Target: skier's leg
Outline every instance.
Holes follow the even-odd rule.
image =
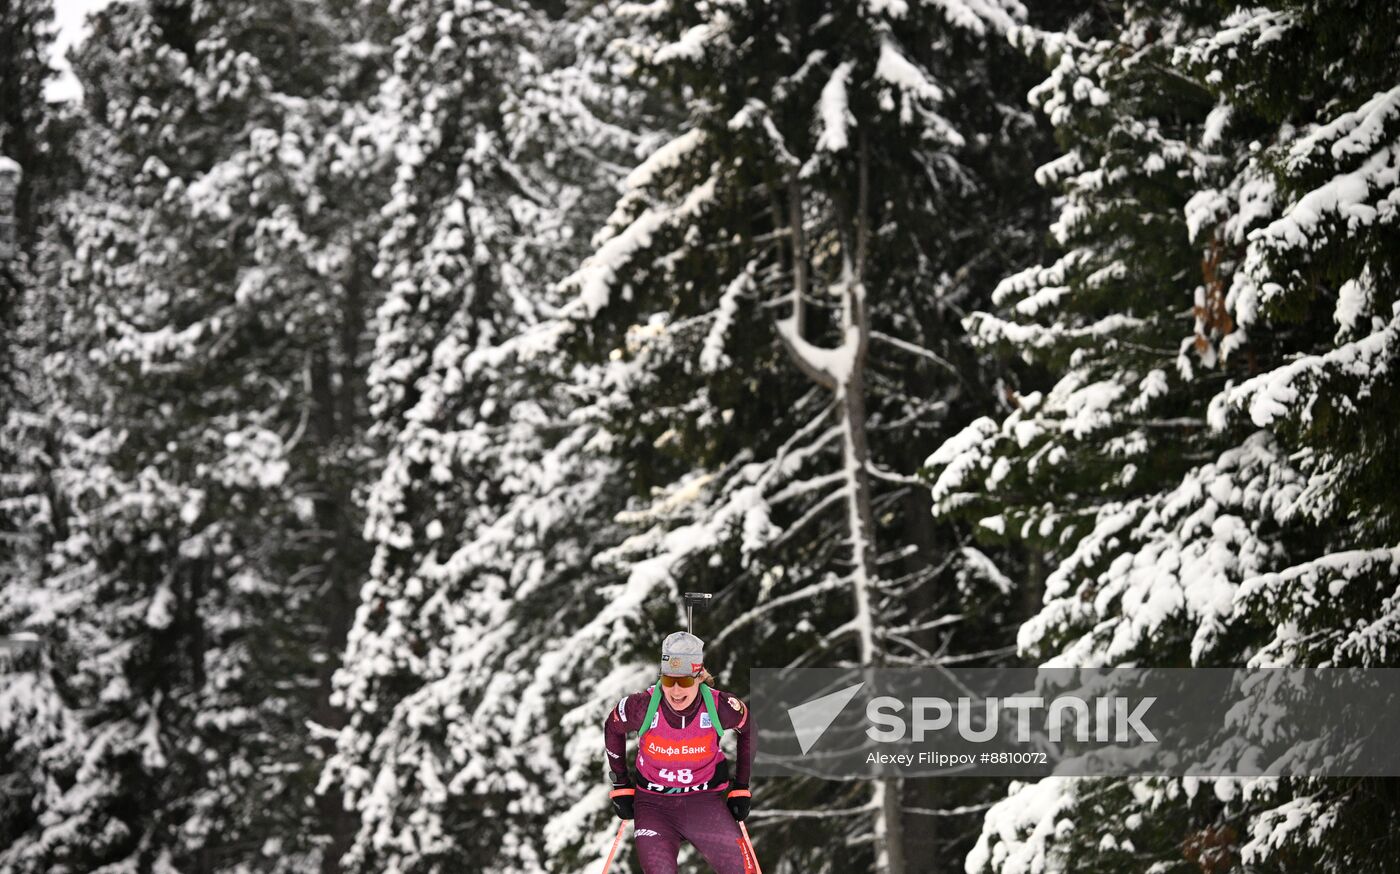
[[[634,835],[639,861],[645,874],[676,874],[681,835],[676,820],[674,799],[649,795],[639,791],[635,797],[634,808],[635,812]]]
[[[697,848],[717,874],[747,874],[754,870],[737,823],[728,809],[721,794],[717,792],[704,792],[683,796],[684,808],[681,817],[683,837]]]

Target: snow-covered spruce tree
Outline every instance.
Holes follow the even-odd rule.
[[[1202,191],[1187,210],[1197,246],[1222,246],[1231,262],[1225,304],[1240,337],[1221,348],[1248,376],[1212,398],[1207,416],[1213,430],[1238,442],[1272,439],[1297,470],[1298,486],[1261,495],[1260,513],[1286,527],[1287,560],[1245,579],[1233,594],[1228,657],[1262,666],[1395,667],[1400,661],[1400,499],[1389,485],[1400,473],[1395,411],[1400,400],[1400,60],[1400,22],[1369,4],[1278,2],[1231,12],[1217,33],[1178,52],[1177,63],[1217,93],[1226,134],[1248,151],[1221,189]],[[1389,865],[1400,847],[1393,826],[1400,807],[1400,780],[1253,780],[1217,787],[1216,794],[1231,801],[1221,819],[1240,833],[1232,864],[1337,873]]]
[[[40,210],[36,207],[61,165],[61,156],[55,154],[51,140],[60,112],[46,104],[43,90],[54,74],[48,60],[54,36],[52,0],[13,0],[0,9],[0,155],[18,163],[23,173],[15,200],[13,214],[19,239],[25,248],[32,248],[38,233]]]
[[[61,174],[55,154],[56,112],[44,102],[44,86],[54,75],[46,60],[52,41],[52,4],[46,0],[32,0],[0,6],[0,162],[7,177],[18,184],[13,201],[4,207],[13,247],[0,251],[0,639],[34,633],[28,622],[42,575],[39,562],[53,536],[47,461],[53,423],[43,416],[43,373],[36,365],[42,340],[34,328],[43,321],[23,315],[37,305],[36,271],[43,256],[41,228],[48,216],[39,193],[51,192]],[[48,672],[39,670],[45,654],[0,643],[0,847],[7,847],[36,825],[36,798],[45,790],[36,758],[45,745],[65,730],[62,704]]]
[[[0,415],[11,421],[28,406],[18,385],[22,378],[20,359],[25,343],[22,314],[27,304],[23,297],[43,256],[41,236],[61,191],[72,182],[71,163],[67,155],[72,117],[61,104],[47,104],[44,91],[55,75],[48,59],[54,37],[52,0],[17,0],[0,7],[0,157],[6,177],[17,187],[6,200],[4,220],[10,249],[0,251]],[[19,473],[23,466],[4,460],[7,449],[0,448],[0,464],[6,472]],[[0,541],[0,557],[10,544]]]
[[[1178,53],[1179,63],[1219,94],[1226,127],[1252,139],[1249,154],[1223,189],[1203,191],[1188,210],[1198,244],[1219,241],[1233,261],[1225,304],[1238,329],[1227,354],[1247,360],[1249,377],[1212,398],[1208,417],[1215,431],[1236,436],[1261,429],[1278,441],[1307,483],[1279,518],[1315,534],[1293,551],[1288,569],[1247,582],[1236,596],[1232,618],[1266,634],[1249,640],[1254,663],[1379,667],[1400,664],[1400,604],[1394,592],[1400,541],[1400,499],[1389,485],[1400,470],[1394,426],[1400,352],[1400,193],[1400,59],[1392,49],[1400,35],[1400,23],[1363,4],[1278,2],[1264,9],[1242,9],[1226,18],[1219,33]]]
[[[657,636],[678,620],[681,590],[713,590],[717,603],[700,628],[721,684],[744,691],[727,667],[796,664],[927,664],[978,648],[980,623],[992,624],[1008,608],[1003,576],[978,552],[961,550],[954,529],[932,527],[913,469],[984,396],[957,318],[1037,237],[1018,223],[1035,201],[991,196],[1008,168],[1034,151],[1035,125],[1010,103],[1025,93],[1003,35],[1024,12],[1016,5],[887,3],[655,3],[625,8],[645,29],[630,45],[644,87],[673,96],[687,111],[679,130],[634,170],[593,254],[568,281],[557,342],[581,360],[606,362],[603,390],[587,414],[602,425],[636,497],[621,516],[631,535],[598,557],[624,578],[601,593],[598,615],[540,663],[535,689],[543,693],[561,676],[605,676],[568,722],[600,722],[607,707],[653,672]],[[934,870],[956,839],[922,820],[902,834],[914,791],[897,783],[787,781],[764,790],[761,806],[809,814],[754,819],[759,839],[791,870]],[[581,797],[567,829],[586,821],[600,838],[608,831],[605,798],[599,790]],[[599,746],[595,732],[575,745],[571,773],[580,784],[597,777]]]
[[[1387,665],[1393,660],[1395,506],[1392,495],[1378,486],[1394,467],[1389,421],[1395,351],[1392,284],[1395,244],[1396,64],[1395,25],[1361,4],[1279,4],[1228,14],[1135,4],[1102,31],[1040,39],[1059,56],[1055,73],[1038,92],[1072,150],[1041,172],[1046,182],[1064,178],[1065,209],[1055,231],[1067,250],[1059,263],[1010,278],[1001,289],[1011,317],[974,316],[978,330],[1031,359],[1071,342],[1068,356],[1050,362],[1054,388],[1022,394],[1022,409],[1002,422],[980,421],[931,457],[939,508],[985,516],[988,529],[1040,540],[1053,557],[1044,611],[1021,631],[1021,649],[1052,664],[1204,664]],[[1390,834],[1396,795],[1388,780],[1050,780],[1020,788],[990,813],[969,871],[1171,869],[1376,870]],[[1097,217],[1161,206],[1154,239],[1125,247],[1118,229]],[[1134,133],[1159,137],[1166,149],[1113,166],[1099,156]],[[1133,286],[1092,309],[1098,288],[1112,287],[1115,261]],[[1166,114],[1143,101],[1171,95]]]
[[[1211,162],[1194,143],[1212,106],[1208,91],[1170,68],[1173,47],[1207,31],[1215,12],[1176,4],[1130,3],[1119,21],[1099,16],[1083,21],[1077,33],[1018,32],[1015,37],[1033,54],[1046,56],[1054,71],[1030,96],[1052,121],[1065,154],[1037,170],[1037,180],[1060,193],[1060,213],[1050,232],[1063,253],[1054,262],[1020,271],[1000,283],[993,298],[999,310],[973,313],[966,321],[975,342],[993,352],[1012,353],[1024,363],[1022,381],[1008,387],[1014,410],[1000,422],[980,418],[928,458],[936,512],[973,518],[984,539],[1012,538],[1038,546],[1065,569],[1079,545],[1083,563],[1108,562],[1088,536],[1098,521],[1129,527],[1201,460],[1214,457],[1224,444],[1205,427],[1204,404],[1224,378],[1202,364],[1215,359],[1209,301],[1194,337],[1188,319],[1193,287],[1219,293],[1187,232],[1184,209],[1195,188],[1193,172]],[[1095,603],[1064,600],[1064,573],[1050,574],[1047,596],[1064,615],[1047,608],[1023,634],[1021,646],[1032,658],[1063,650],[1068,658],[1125,660],[1142,654],[1145,638],[1159,661],[1170,638],[1181,661],[1191,640],[1180,629],[1097,622]],[[1179,590],[1200,576],[1184,572]]]
[[[414,0],[392,5],[393,73],[377,98],[377,124],[391,134],[395,179],[375,274],[387,292],[372,324],[376,342],[369,384],[375,445],[386,461],[370,492],[366,534],[375,551],[337,683],[338,702],[350,715],[323,781],[342,788],[359,826],[344,863],[348,870],[371,872],[542,872],[552,864],[544,833],[577,794],[566,773],[556,710],[533,710],[522,703],[533,663],[585,621],[583,593],[597,586],[587,542],[603,533],[614,509],[612,464],[590,442],[598,429],[569,415],[591,379],[588,369],[538,357],[526,368],[511,346],[545,326],[553,288],[584,255],[588,232],[601,222],[634,137],[610,121],[628,99],[602,57],[612,28],[609,5],[580,4],[551,13],[527,3]]]
[[[26,414],[33,414],[33,404],[27,399],[22,318],[27,293],[33,285],[33,271],[41,221],[35,206],[35,192],[56,176],[55,157],[48,141],[53,132],[54,114],[44,101],[44,85],[54,76],[46,58],[52,42],[52,0],[29,0],[0,7],[0,171],[15,190],[5,201],[1,218],[12,237],[2,241],[10,248],[0,249],[0,430],[0,563],[0,567],[11,568],[21,532],[35,507],[23,497],[36,491],[36,479],[25,472],[34,464],[38,450]]]
[[[48,448],[54,535],[20,622],[48,637],[48,677],[63,697],[35,757],[33,823],[0,851],[0,867],[7,871],[152,870],[305,870],[315,866],[323,841],[313,791],[319,766],[304,723],[325,708],[321,683],[336,637],[326,626],[339,589],[356,583],[358,531],[348,487],[357,427],[358,333],[365,316],[369,267],[359,244],[372,187],[342,172],[342,156],[359,148],[339,126],[352,123],[340,101],[375,75],[357,62],[354,7],[308,4],[290,27],[282,3],[116,3],[99,15],[75,65],[84,87],[83,126],[75,145],[84,184],[63,207],[57,234],[71,250],[26,314],[46,337],[44,411],[62,426]]]

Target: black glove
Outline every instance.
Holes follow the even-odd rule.
[[[736,783],[731,786],[726,796],[726,805],[736,821],[743,822],[749,814],[751,806],[751,794],[747,785]]]
[[[611,790],[610,799],[615,812],[621,820],[634,820],[634,803],[635,789],[628,787],[621,787]]]

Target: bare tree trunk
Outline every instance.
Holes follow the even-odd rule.
[[[869,455],[866,431],[866,416],[863,375],[868,325],[865,316],[864,289],[857,276],[846,290],[848,308],[853,312],[860,339],[847,381],[837,389],[842,394],[838,412],[842,419],[844,467],[847,477],[847,502],[852,551],[855,562],[852,579],[856,623],[859,631],[861,663],[875,667],[883,661],[883,653],[875,634],[876,616],[872,604],[873,590],[878,580],[877,555],[868,469]],[[905,870],[902,834],[901,780],[894,778],[883,778],[874,785],[875,817],[875,835],[879,852],[875,869],[892,874],[902,874]]]
[[[354,266],[346,284],[338,335],[333,341],[340,348],[316,351],[312,363],[313,432],[325,464],[318,464],[320,493],[314,503],[317,526],[325,535],[321,563],[321,648],[326,657],[318,672],[314,717],[323,726],[340,730],[345,724],[345,713],[331,704],[333,673],[341,661],[348,633],[353,623],[359,586],[368,564],[368,546],[361,534],[362,521],[352,498],[353,478],[340,462],[352,443],[360,438],[366,426],[360,400],[364,395],[360,347],[364,324],[363,267]],[[316,800],[327,842],[321,864],[321,874],[339,874],[340,861],[352,843],[357,823],[355,813],[345,810],[339,786],[331,786]],[[334,752],[326,745],[325,754]]]
[[[800,370],[835,393],[843,437],[842,446],[848,528],[853,562],[851,584],[861,665],[868,671],[883,662],[883,651],[876,634],[877,614],[874,601],[878,577],[876,540],[869,479],[869,451],[867,442],[864,373],[869,334],[863,274],[868,250],[868,140],[863,130],[860,139],[858,193],[854,219],[842,223],[847,227],[841,326],[843,333],[844,368],[826,369],[806,354],[804,294],[808,282],[800,183],[794,174],[789,184],[789,214],[793,263],[792,313],[779,324],[779,335]],[[876,870],[888,874],[906,874],[902,832],[902,783],[896,778],[881,778],[873,784],[874,832],[877,850]]]

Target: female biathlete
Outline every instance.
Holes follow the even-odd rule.
[[[710,676],[703,668],[703,641],[688,632],[675,632],[663,641],[660,683],[621,699],[605,722],[605,742],[612,804],[620,819],[633,819],[637,852],[645,874],[676,874],[680,841],[687,840],[702,854],[717,874],[743,874],[756,870],[751,849],[737,825],[749,814],[751,799],[748,784],[756,732],[747,707],[738,697],[709,687]],[[737,756],[732,778],[719,742],[725,731],[738,731]],[[626,761],[626,734],[639,732],[636,765],[639,781],[634,787]]]

